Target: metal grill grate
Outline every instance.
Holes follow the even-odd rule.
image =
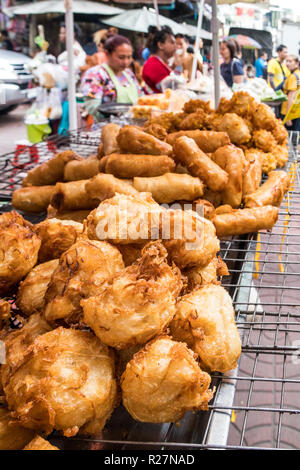
[[[62,449],[146,449],[150,450],[215,449],[299,449],[300,380],[298,369],[300,361],[300,292],[299,288],[300,272],[300,184],[298,166],[298,151],[299,135],[294,133],[290,137],[290,157],[288,167],[292,181],[291,188],[280,209],[278,221],[272,231],[221,241],[221,256],[227,264],[231,274],[223,280],[223,286],[231,293],[236,313],[236,318],[242,340],[242,352],[238,369],[228,374],[212,374],[212,384],[217,388],[208,412],[187,413],[178,426],[174,424],[148,424],[134,421],[122,407],[117,408],[98,440],[78,437],[65,439],[55,435],[50,436],[51,441]]]

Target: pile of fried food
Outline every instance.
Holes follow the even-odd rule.
[[[149,119],[154,114],[161,114],[162,111],[168,110],[172,93],[173,90],[167,89],[162,93],[158,93],[149,95],[145,95],[138,98],[137,103],[133,105],[131,109],[132,117],[136,119]]]
[[[45,448],[50,444],[42,438],[56,430],[67,437],[78,435],[98,436],[120,401],[135,420],[154,423],[178,422],[187,411],[206,410],[214,392],[210,372],[225,373],[236,367],[241,351],[241,343],[231,297],[220,284],[221,278],[229,274],[227,267],[218,255],[221,237],[272,228],[277,219],[279,206],[289,186],[289,176],[284,170],[273,171],[287,160],[286,130],[269,109],[256,103],[248,94],[237,93],[229,102],[222,101],[215,113],[201,100],[187,102],[182,113],[165,113],[147,122],[143,127],[108,124],[103,127],[98,154],[83,159],[70,150],[59,153],[53,158],[29,171],[21,188],[13,192],[13,206],[25,212],[48,211],[48,218],[34,226],[14,211],[0,215],[0,238],[2,250],[0,265],[0,339],[5,343],[6,359],[0,370],[0,389],[3,405],[0,409],[0,448]],[[23,328],[12,331],[10,327],[11,304],[4,299],[12,293],[16,293],[16,303]],[[260,148],[260,141],[274,143],[267,150]],[[262,173],[268,171],[268,179],[261,185]]]

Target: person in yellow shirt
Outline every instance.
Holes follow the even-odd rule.
[[[290,73],[285,63],[286,58],[288,54],[287,47],[281,44],[276,50],[279,57],[271,59],[268,63],[267,69],[268,75],[268,84],[276,91],[282,89],[286,78],[288,77]]]
[[[282,118],[283,120],[290,108],[293,104],[296,94],[300,89],[300,74],[299,61],[298,57],[294,55],[289,55],[286,60],[287,67],[290,71],[290,75],[286,79],[283,86],[283,92],[288,96],[288,101],[283,102],[281,110]],[[300,130],[300,117],[292,120],[287,121],[285,124],[288,130]]]

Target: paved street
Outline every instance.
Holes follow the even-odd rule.
[[[24,123],[24,118],[27,111],[30,105],[27,104],[19,106],[16,110],[4,115],[0,115],[0,155],[14,151],[15,147],[15,141],[22,139],[27,139],[26,127]]]

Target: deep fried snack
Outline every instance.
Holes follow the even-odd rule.
[[[47,219],[41,222],[33,228],[41,240],[41,245],[38,256],[39,263],[43,263],[49,260],[59,258],[63,252],[64,252],[77,241],[78,237],[82,236],[83,232],[83,224],[70,220],[60,220],[52,217],[51,219]]]
[[[246,171],[243,176],[243,197],[247,195],[252,193],[258,189],[261,183],[262,175],[262,162],[261,153],[256,151],[256,149],[245,150],[245,157],[248,161],[250,166]]]
[[[269,206],[240,209],[233,209],[226,205],[227,212],[216,214],[212,220],[213,224],[215,225],[216,231],[218,237],[225,237],[256,232],[260,230],[270,230],[276,223],[278,216],[278,208],[270,205]]]
[[[171,334],[175,340],[184,342],[195,352],[199,355],[200,363],[201,368],[224,373],[237,367],[237,361],[241,353],[241,342],[239,333],[234,318],[234,311],[231,298],[225,289],[221,286],[214,284],[209,284],[201,287],[182,297],[178,303],[176,314],[170,325]]]
[[[210,202],[215,208],[221,205],[222,203],[222,194],[221,192],[213,191],[206,189],[203,196],[205,199],[206,200]]]
[[[193,130],[189,131],[181,131],[169,134],[166,140],[169,144],[173,146],[175,142],[178,137],[185,136],[193,139],[201,150],[205,153],[211,153],[215,152],[218,148],[231,143],[228,134],[224,132]]]
[[[260,129],[253,132],[253,141],[256,147],[267,153],[268,152],[272,152],[274,149],[276,145],[276,141],[271,132],[268,131],[263,129]]]
[[[174,160],[166,155],[152,155],[130,154],[112,154],[107,157],[104,168],[101,170],[120,178],[133,178],[134,176],[147,177],[159,176],[165,173],[173,171],[175,168]]]
[[[180,130],[194,130],[203,128],[206,122],[206,114],[204,110],[200,108],[196,111],[187,115],[181,122],[179,126]]]
[[[101,134],[101,141],[103,145],[103,155],[105,156],[114,153],[119,152],[120,150],[117,140],[117,137],[121,128],[122,127],[114,123],[108,123],[102,127]]]
[[[58,266],[60,260],[54,259],[38,265],[32,269],[26,277],[20,284],[17,295],[16,304],[26,317],[38,312],[42,312],[44,305],[44,298],[52,275]]]
[[[158,124],[152,123],[154,124],[147,124],[147,125],[143,127],[143,130],[149,134],[153,135],[153,136],[162,141],[166,141],[165,140],[167,136],[167,132],[164,127]]]
[[[96,208],[99,202],[98,199],[94,199],[89,196],[85,189],[85,185],[88,180],[81,180],[77,181],[73,181],[65,183],[56,183],[55,190],[50,202],[51,206],[52,206],[60,212],[72,211],[74,210],[91,209]]]
[[[179,128],[180,122],[181,122],[183,118],[185,118],[187,114],[185,112],[181,112],[177,113],[170,112],[168,113],[163,113],[150,119],[150,120],[145,123],[145,127],[146,126],[153,124],[158,124],[164,128],[168,133],[177,131]]]
[[[276,166],[280,168],[283,168],[286,164],[288,161],[288,155],[289,157],[288,151],[288,147],[285,145],[277,145],[273,148],[272,153],[276,160]]]
[[[3,385],[9,408],[13,410],[12,415],[22,425],[37,432],[49,434],[55,429],[62,432],[67,437],[74,436],[79,432],[83,434],[94,434],[101,431],[112,412],[117,402],[117,387],[115,377],[113,353],[91,333],[87,331],[81,331],[60,327],[52,331],[38,336],[26,350],[23,360],[19,362],[18,367],[12,367],[9,375],[5,378]]]
[[[222,131],[227,133],[232,143],[237,145],[244,144],[250,141],[251,135],[249,128],[246,123],[244,119],[234,113],[226,113],[223,117],[218,126],[218,131]]]
[[[250,194],[246,195],[244,199],[246,208],[261,207],[271,205],[279,207],[285,194],[288,191],[290,183],[290,178],[288,174],[284,171],[273,171],[268,174],[268,178],[265,183],[261,186],[254,192]]]
[[[264,129],[270,131],[272,131],[276,126],[276,124],[277,120],[274,112],[271,108],[271,107],[263,103],[260,103],[257,107],[253,114],[253,123],[256,129]]]
[[[102,159],[103,156],[104,158],[104,153],[103,144],[101,141],[100,143],[97,150],[97,156],[98,160]]]
[[[184,112],[189,114],[197,111],[200,109],[204,110],[206,114],[210,114],[214,111],[213,110],[210,106],[210,102],[208,101],[204,101],[200,99],[191,99],[184,104],[183,109]]]
[[[214,191],[220,191],[224,189],[228,181],[228,174],[215,163],[199,148],[194,140],[185,136],[181,136],[174,142],[174,150],[177,161],[183,164],[193,176],[198,177],[211,189]]]
[[[133,105],[131,108],[131,112],[134,119],[144,120],[149,119],[151,119],[152,114],[157,112],[160,113],[161,111],[159,107],[154,105],[140,105],[136,104],[138,105]]]
[[[197,198],[203,195],[204,189],[204,185],[200,179],[186,174],[166,173],[164,175],[150,178],[134,177],[133,182],[134,187],[137,191],[144,192],[150,192],[154,200],[159,203],[168,203],[183,199],[188,201],[192,201]]]
[[[91,178],[96,175],[99,171],[99,161],[96,155],[92,155],[82,160],[74,160],[69,162],[65,165],[64,172],[64,181],[72,181],[83,180]]]
[[[110,174],[100,173],[94,177],[86,182],[85,189],[89,196],[93,199],[97,199],[100,201],[113,197],[116,193],[121,194],[125,194],[138,195],[138,191],[126,181],[117,178]]]
[[[176,201],[176,203],[172,205],[171,209],[193,210],[194,211],[200,216],[210,220],[213,217],[215,210],[214,206],[208,200],[202,199],[197,199],[193,201],[182,200]]]
[[[288,140],[288,132],[281,120],[277,119],[274,127],[271,131],[276,141],[279,145],[286,145]]]
[[[61,220],[71,220],[75,222],[83,223],[91,211],[91,210],[66,211],[60,212],[55,208],[53,206],[49,205],[47,211],[47,217],[48,219],[55,218]]]
[[[163,214],[162,221],[162,232],[161,237],[165,246],[168,251],[169,259],[173,261],[180,269],[196,266],[205,266],[213,259],[220,248],[219,240],[217,239],[214,226],[211,221],[199,216],[196,212],[189,210],[184,211],[180,210],[170,210]]]
[[[41,241],[32,228],[31,224],[23,219],[23,217],[15,211],[4,213],[0,216],[0,244],[2,252],[0,266],[0,295],[5,295],[13,285],[17,284],[33,267],[36,264]]]
[[[229,100],[223,97],[220,98],[219,104],[216,110],[216,113],[219,115],[223,115],[231,112],[231,108],[232,104],[231,100]]]
[[[64,168],[67,163],[72,160],[82,160],[74,151],[68,150],[56,154],[53,158],[30,170],[25,178],[22,183],[23,186],[38,186],[53,185],[60,181],[63,181],[64,175]]]
[[[117,140],[120,147],[121,151],[134,154],[162,155],[168,155],[168,156],[172,154],[172,147],[168,144],[162,141],[138,128],[134,126],[124,126],[120,131]]]
[[[232,145],[228,145],[218,149],[214,154],[213,157],[214,162],[228,174],[228,181],[222,192],[222,203],[231,205],[234,208],[238,208],[242,201],[243,177],[249,166],[249,162],[245,158],[243,151],[239,148]]]
[[[173,341],[169,336],[162,336],[147,344],[144,348],[139,351],[127,365],[125,371],[122,375],[121,380],[122,398],[123,404],[132,417],[138,421],[155,423],[162,422],[177,422],[183,417],[186,411],[206,410],[213,394],[209,387],[211,379],[209,375],[201,370],[197,363],[195,354],[183,343]]]
[[[252,118],[253,113],[256,111],[258,104],[254,98],[248,93],[244,91],[239,91],[234,93],[230,101],[230,111],[229,112],[234,113],[242,117],[247,118]]]
[[[129,266],[136,262],[141,256],[141,252],[143,248],[147,242],[143,243],[145,244],[139,243],[125,244],[121,244],[115,245],[121,253],[125,267]]]
[[[188,293],[201,286],[209,284],[219,284],[219,277],[230,275],[226,263],[219,257],[215,256],[207,266],[203,267],[196,267],[188,269],[182,271],[182,273],[187,279],[187,284],[185,288],[185,292]]]
[[[7,301],[3,299],[0,299],[0,330],[6,325],[7,325],[11,316],[11,304]],[[0,392],[1,390],[1,379],[0,381]],[[1,377],[1,373],[0,375]]]
[[[29,442],[30,442],[34,435],[34,431],[25,428],[20,426],[16,420],[12,419],[11,414],[7,408],[0,406],[0,450],[20,450]]]
[[[13,191],[12,200],[12,204],[15,208],[25,212],[29,212],[36,213],[46,211],[49,204],[53,194],[55,190],[55,185],[51,186],[31,186],[18,189]]]
[[[267,173],[267,174],[271,171],[276,169],[277,167],[277,161],[275,156],[273,153],[274,149],[272,152],[267,152],[269,153],[262,152],[261,156],[262,160],[262,169],[263,173]]]
[[[104,343],[116,349],[125,349],[138,344],[144,344],[153,337],[162,332],[172,319],[175,313],[175,301],[180,292],[182,287],[180,270],[174,266],[169,266],[167,262],[167,252],[160,241],[148,243],[143,249],[141,258],[134,264],[117,273],[108,284],[104,285],[97,295],[81,302],[84,313],[84,323],[90,326],[100,340]]]
[[[46,292],[44,315],[47,321],[51,323],[63,319],[65,323],[71,324],[80,321],[82,316],[82,309],[80,305],[81,299],[96,295],[102,284],[111,280],[114,275],[124,268],[124,264],[120,253],[117,248],[105,242],[86,240],[82,240],[71,246],[60,258],[58,267],[53,273]]]
[[[22,449],[31,451],[42,450],[51,451],[60,450],[60,449],[52,445],[46,440],[39,436],[37,436]]]

